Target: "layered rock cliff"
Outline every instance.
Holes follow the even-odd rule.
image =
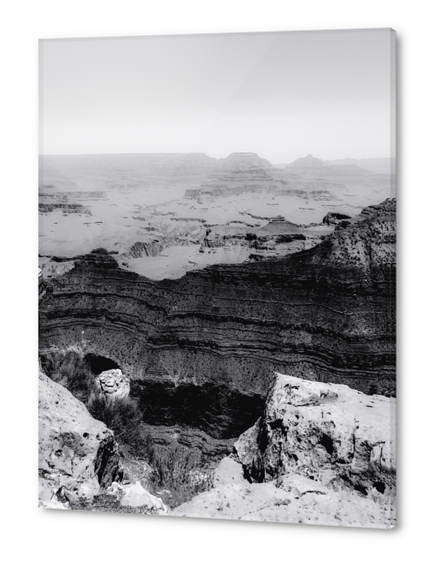
[[[180,424],[198,428],[217,438],[234,438],[254,423],[260,413],[275,370],[306,379],[346,384],[363,392],[395,395],[395,200],[387,200],[382,204],[369,208],[352,224],[328,237],[316,247],[284,258],[237,265],[221,265],[190,273],[180,279],[155,282],[119,268],[114,258],[105,251],[99,250],[77,260],[73,269],[49,283],[40,305],[40,353],[47,366],[54,357],[65,357],[71,349],[85,358],[89,354],[109,359],[131,379],[131,395],[139,399],[146,423],[168,425]]]

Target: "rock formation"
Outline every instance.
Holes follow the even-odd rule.
[[[351,217],[342,213],[328,212],[323,219],[323,224],[332,225],[337,225],[342,221],[348,221],[352,218]]]
[[[120,508],[144,508],[154,513],[163,514],[167,513],[167,508],[161,499],[156,497],[143,488],[140,482],[137,482],[129,484],[120,484],[115,482],[106,490],[106,494],[114,496],[118,500]]]
[[[109,369],[111,370],[104,371],[95,378],[93,391],[96,396],[102,396],[108,399],[114,400],[117,399],[123,399],[128,397],[130,392],[130,378],[124,375],[120,369]]]
[[[267,398],[264,413],[254,426],[242,435],[233,447],[249,479],[253,481],[266,482],[287,474],[297,474],[328,485],[347,485],[366,495],[376,489],[387,497],[395,494],[395,400],[378,395],[369,396],[345,386],[308,381],[277,373]]]
[[[368,396],[343,385],[325,384],[276,374],[267,398],[263,414],[256,424],[242,435],[234,446],[235,454],[222,460],[215,472],[213,489],[197,496],[174,510],[172,515],[293,523],[383,528],[391,528],[396,522],[395,501],[395,400],[378,395]]]
[[[380,528],[392,528],[395,524],[395,515],[388,502],[379,492],[374,490],[369,497],[347,488],[331,488],[309,478],[294,474],[289,474],[270,482],[262,483],[249,482],[243,477],[242,466],[231,458],[224,458],[216,471],[214,488],[198,495],[188,502],[181,505],[173,510],[170,515],[185,517],[275,522],[283,523],[317,525]]]
[[[299,158],[287,166],[288,167],[321,167],[325,164],[324,163],[321,159],[314,157],[310,154],[305,157]]]
[[[273,177],[270,175],[272,166],[270,162],[261,158],[256,153],[232,153],[227,158],[219,160],[213,171],[209,173],[204,181],[198,189],[189,189],[185,191],[185,199],[195,199],[199,201],[218,198],[223,198],[253,193],[267,192],[273,183]]]
[[[379,202],[394,193],[393,182],[389,175],[375,174],[357,166],[343,166],[309,165],[321,160],[308,157],[285,169],[275,168],[266,160],[253,153],[234,153],[225,158],[217,159],[201,154],[142,154],[45,156],[40,158],[40,253],[46,256],[64,256],[70,259],[79,254],[87,254],[99,246],[117,252],[119,264],[143,275],[141,264],[147,257],[159,255],[164,249],[196,243],[193,228],[201,222],[210,227],[217,226],[227,235],[242,234],[244,212],[262,219],[247,222],[249,227],[259,227],[279,214],[298,224],[318,223],[328,211],[355,214],[366,205]],[[246,260],[240,251],[235,259],[222,250],[211,263],[239,263]],[[189,255],[176,265],[181,276],[187,270],[200,268],[188,265]],[[165,272],[161,275],[149,276],[154,279],[173,277]]]
[[[366,210],[345,229],[335,232],[314,248],[283,258],[238,265],[218,265],[187,274],[180,279],[155,282],[119,268],[116,259],[106,251],[99,250],[76,260],[75,267],[49,285],[40,305],[40,353],[45,358],[70,349],[111,359],[131,380],[131,395],[138,399],[146,424],[185,425],[205,431],[215,438],[233,438],[251,426],[260,413],[275,370],[306,379],[345,384],[364,392],[395,395],[395,200],[387,200]]]
[[[396,160],[394,156],[390,158],[366,158],[360,159],[348,158],[337,160],[326,160],[323,162],[324,166],[346,166],[355,165],[368,170],[376,174],[396,174]]]
[[[225,158],[218,161],[219,167],[237,169],[253,168],[255,167],[271,169],[272,165],[269,161],[260,157],[256,153],[250,152],[234,152],[229,155]]]
[[[79,502],[81,500],[90,501],[103,489],[122,477],[119,451],[112,432],[102,423],[92,418],[84,405],[75,398],[67,389],[51,380],[40,371],[39,376],[39,504],[43,507],[59,507],[59,503]]]
[[[42,213],[47,213],[52,212],[56,210],[61,210],[65,214],[78,213],[82,214],[91,215],[90,210],[84,206],[80,204],[74,203],[39,203],[39,213],[44,214]]]
[[[163,501],[146,491],[139,481],[128,482],[134,471],[124,467],[113,432],[107,428],[105,424],[92,418],[83,403],[78,400],[65,388],[49,379],[44,373],[39,371],[39,506],[56,509],[88,509],[106,511],[123,511],[141,513],[166,514],[167,509]],[[101,386],[112,397],[110,380],[119,380],[120,372],[111,371],[101,374]],[[125,378],[121,375],[120,379],[123,383]]]

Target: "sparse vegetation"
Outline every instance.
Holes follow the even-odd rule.
[[[92,397],[87,405],[91,415],[106,424],[114,433],[116,439],[123,449],[123,454],[135,460],[148,462],[152,469],[146,486],[150,485],[152,494],[168,489],[168,493],[164,500],[170,507],[175,507],[189,500],[197,494],[210,488],[213,483],[209,472],[201,468],[201,456],[200,452],[192,450],[175,442],[168,446],[155,445],[149,431],[143,426],[141,413],[135,401],[130,398],[107,400],[103,397]]]
[[[85,500],[80,500],[70,503],[71,510],[89,510],[99,512],[112,512],[123,513],[146,514],[154,514],[158,512],[155,507],[141,506],[137,507],[125,506],[120,505],[121,498],[112,494],[102,493],[94,497],[94,500],[90,503]]]
[[[119,444],[125,461],[129,460],[133,463],[148,463],[151,468],[144,469],[143,474],[146,472],[145,484],[151,493],[157,493],[165,489],[164,502],[171,507],[175,507],[189,500],[198,493],[209,489],[213,485],[209,470],[202,468],[201,453],[175,442],[167,446],[155,445],[149,431],[142,422],[142,414],[136,401],[132,398],[108,399],[104,396],[95,395],[92,391],[95,373],[95,365],[92,357],[85,356],[77,350],[70,349],[65,353],[54,351],[41,356],[41,366],[51,379],[63,385],[78,399],[86,405],[91,415],[96,419],[106,424],[114,433],[115,439]],[[114,501],[107,497],[106,501],[101,498],[101,505],[92,505],[95,509],[120,511],[118,506],[110,510],[108,503]],[[85,509],[82,505],[76,509]]]
[[[93,381],[90,365],[84,356],[77,351],[73,350],[69,350],[64,353],[55,351],[41,355],[40,359],[42,369],[53,381],[63,385],[81,402],[86,403],[90,394]]]
[[[201,452],[193,451],[177,443],[173,443],[168,447],[154,447],[152,462],[153,471],[151,475],[151,480],[156,490],[167,489],[171,492],[165,501],[171,507],[175,507],[188,501],[196,495],[211,488],[213,484],[213,480],[210,472],[201,467]]]
[[[117,440],[121,443],[133,448],[140,436],[140,432],[137,430],[142,418],[141,413],[135,401],[129,398],[111,400],[101,396],[96,397],[92,396],[87,405],[89,411],[92,416],[106,424],[114,433]]]

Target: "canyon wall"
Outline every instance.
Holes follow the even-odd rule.
[[[85,357],[89,354],[109,358],[131,378],[131,394],[139,400],[146,423],[166,425],[182,424],[196,427],[217,438],[230,438],[238,435],[255,422],[260,413],[275,370],[305,379],[345,384],[367,393],[395,395],[395,238],[396,201],[388,199],[381,204],[366,208],[351,224],[329,236],[316,247],[287,257],[235,265],[218,265],[190,273],[177,280],[154,281],[119,268],[114,258],[102,249],[79,258],[66,274],[47,283],[40,304],[40,355],[46,366],[55,358],[72,350]]]

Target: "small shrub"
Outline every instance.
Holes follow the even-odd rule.
[[[152,480],[158,486],[162,487],[175,488],[189,483],[190,477],[189,473],[198,466],[200,459],[198,454],[191,451],[185,447],[175,443],[166,448],[159,447],[156,450],[151,463],[154,470]]]
[[[79,353],[73,350],[70,350],[65,353],[57,351],[41,355],[40,359],[42,368],[47,375],[54,381],[66,387],[76,398],[84,403],[88,400],[93,382],[93,375],[86,359]]]
[[[129,398],[115,399],[107,399],[103,396],[92,396],[89,400],[87,406],[90,413],[93,417],[106,424],[114,433],[115,437],[120,443],[133,446],[139,436],[138,427],[141,421],[142,415],[135,401]]]
[[[197,494],[209,490],[213,484],[212,476],[201,468],[201,452],[193,451],[177,443],[173,443],[168,448],[155,447],[151,464],[153,468],[151,478],[153,485],[156,489],[168,488],[171,494],[167,499],[166,503],[173,508],[188,501]]]
[[[153,493],[169,490],[170,494],[164,501],[171,507],[175,507],[189,500],[197,494],[207,490],[212,486],[212,478],[201,466],[201,452],[190,449],[175,442],[166,447],[154,445],[151,435],[142,422],[142,415],[136,402],[130,398],[108,400],[104,397],[93,397],[89,400],[88,407],[91,416],[105,423],[114,433],[115,438],[123,448],[124,454],[133,461],[146,461],[151,467],[148,485],[149,491]]]

